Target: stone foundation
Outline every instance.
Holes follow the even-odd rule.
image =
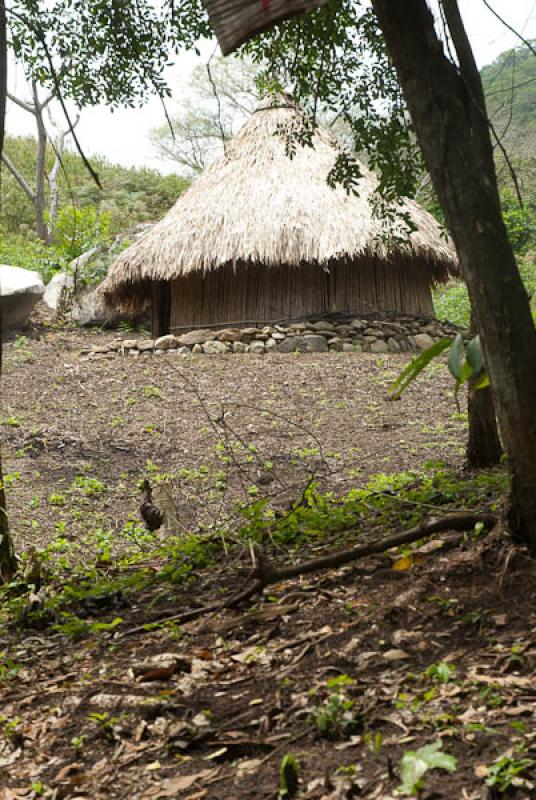
[[[347,352],[396,353],[414,352],[426,349],[439,339],[455,335],[459,330],[449,323],[411,317],[397,317],[382,319],[353,318],[294,323],[261,327],[229,328],[221,330],[195,330],[179,335],[168,334],[155,340],[147,339],[121,338],[109,344],[82,351],[82,357],[103,358],[119,355],[135,357],[163,354],[170,351],[186,356],[194,354],[216,355],[231,353],[247,353],[262,354],[276,352],[282,353],[305,352],[319,353],[332,351]]]

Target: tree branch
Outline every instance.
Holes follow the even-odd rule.
[[[24,101],[18,98],[14,95],[7,91],[7,96],[9,100],[23,109],[29,113],[36,115],[36,109],[31,104]]]
[[[2,154],[1,158],[4,163],[21,188],[33,203],[35,200],[36,194],[24,177],[18,170],[8,156],[3,153]]]

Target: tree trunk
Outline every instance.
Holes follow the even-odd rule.
[[[37,236],[46,244],[50,243],[49,229],[47,225],[45,216],[46,208],[46,160],[47,134],[43,118],[43,109],[38,97],[37,83],[32,84],[33,99],[35,110],[35,115],[37,130],[37,153],[35,177],[35,189],[34,204]]]
[[[455,66],[446,56],[435,30],[433,17],[425,0],[372,0],[411,115],[418,138],[450,231],[454,240],[476,318],[492,383],[502,437],[511,463],[512,479],[510,523],[513,533],[536,551],[536,334],[527,294],[522,282],[502,218],[488,121],[486,116],[482,84],[455,0],[442,0],[459,65]]]
[[[486,468],[494,466],[501,462],[502,450],[497,424],[492,389],[489,387],[474,391],[469,382],[468,397],[468,437],[466,453],[467,465],[472,468]],[[471,314],[471,330],[474,336],[478,333],[474,314]]]
[[[2,470],[1,448],[0,450],[0,583],[10,580],[17,568],[17,564],[14,553],[13,545],[9,530]],[[5,127],[5,114],[7,83],[7,55],[6,32],[6,13],[4,0],[0,0],[0,157],[3,151]],[[0,381],[2,372],[2,339],[3,331],[2,308],[0,302]]]

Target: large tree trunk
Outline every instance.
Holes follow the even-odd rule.
[[[10,579],[17,569],[17,563],[15,557],[9,529],[3,481],[1,450],[0,448],[0,584]],[[6,13],[4,0],[0,0],[0,157],[3,151],[5,124],[5,114],[7,83],[7,56],[6,33]],[[2,332],[3,324],[1,303],[0,305],[0,381],[2,372]]]
[[[502,437],[512,466],[512,485],[510,524],[514,533],[536,552],[536,334],[526,290],[523,286],[502,218],[490,136],[481,81],[455,0],[443,0],[443,5],[459,64],[458,68],[448,59],[435,31],[433,17],[425,0],[372,0],[410,112],[418,138],[450,231],[454,240],[477,320],[492,384]]]
[[[495,409],[492,391],[490,387],[474,391],[469,383],[468,398],[468,436],[466,454],[467,465],[472,468],[486,468],[494,466],[500,462],[502,455],[502,449],[497,425]],[[471,331],[475,336],[478,332],[474,314],[471,314]]]

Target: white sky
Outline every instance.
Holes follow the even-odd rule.
[[[78,137],[87,155],[102,154],[110,161],[128,166],[157,168],[167,172],[174,168],[157,157],[149,140],[149,131],[165,122],[159,98],[151,98],[142,108],[117,110],[112,112],[103,105],[84,111],[77,130]],[[519,40],[496,19],[480,0],[460,0],[460,5],[477,60],[480,67],[491,62],[503,51],[520,44]],[[536,0],[490,0],[490,5],[515,29],[528,38],[536,38]],[[179,107],[193,69],[197,63],[205,63],[213,49],[213,43],[204,43],[201,49],[201,59],[190,53],[181,54],[167,74],[168,81],[173,91],[169,104],[169,108]],[[9,103],[6,116],[7,132],[14,134],[33,133],[32,119],[28,114]],[[10,90],[22,96],[27,96],[23,78],[12,70]]]

